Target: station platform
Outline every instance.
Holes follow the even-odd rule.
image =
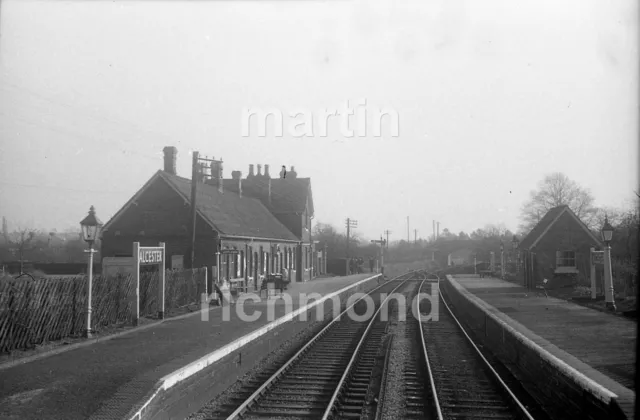
[[[472,275],[456,275],[451,278],[471,293],[507,318],[517,322],[510,325],[529,338],[537,335],[573,357],[565,357],[558,351],[554,355],[596,383],[601,385],[618,396],[618,403],[629,419],[634,417],[637,325],[636,321],[598,311],[564,300],[545,296],[543,292],[530,291],[519,285],[494,278],[482,278]],[[577,358],[582,363],[575,362]]]
[[[229,320],[223,320],[224,307],[211,307],[206,311],[205,322],[201,310],[180,319],[169,319],[151,327],[128,332],[113,338],[17,365],[4,368],[0,365],[0,419],[123,419],[136,418],[136,408],[148,403],[160,383],[164,390],[196,373],[210,364],[257,338],[273,325],[282,324],[293,314],[290,309],[300,309],[300,294],[318,293],[326,298],[377,285],[377,275],[368,273],[349,276],[315,279],[308,282],[290,284],[286,293],[291,296],[292,307],[285,307],[283,298],[273,305],[275,318],[270,318],[267,309],[268,301],[257,302],[245,301],[245,313],[251,314],[258,309],[262,316],[249,322],[239,318],[233,304],[228,307]],[[138,418],[145,418],[137,413]]]

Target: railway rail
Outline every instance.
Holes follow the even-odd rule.
[[[437,311],[438,317],[437,322],[415,320],[415,324],[419,326],[419,342],[422,349],[422,359],[425,365],[428,379],[427,387],[430,416],[424,416],[435,418],[439,420],[471,418],[478,419],[521,419],[534,420],[532,415],[487,360],[466,332],[449,307],[440,291],[438,291],[438,301],[432,315]],[[431,275],[420,284],[420,294],[427,284],[438,287],[439,279],[436,275]],[[419,313],[431,312],[431,304],[423,301]],[[415,411],[415,417],[423,414]]]
[[[302,418],[360,418],[366,403],[374,368],[380,361],[380,350],[387,323],[380,320],[379,312],[389,300],[388,296],[384,299],[380,298],[372,315],[363,320],[352,319],[348,316],[349,310],[362,317],[367,302],[363,298],[346,308],[279,369],[262,377],[241,393],[241,402],[221,407],[215,415],[215,419]],[[421,272],[412,271],[388,281],[369,292],[368,296],[380,293],[392,294],[408,282],[423,277]]]

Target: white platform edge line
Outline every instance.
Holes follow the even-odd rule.
[[[469,291],[449,275],[447,277],[453,287],[468,297],[470,301],[482,310],[486,310],[486,313],[500,325],[506,329],[520,341],[537,352],[552,365],[556,365],[573,378],[583,382],[586,388],[598,395],[608,399],[599,398],[608,403],[610,400],[618,398],[618,395],[602,385],[596,382],[546,350],[517,330],[498,316],[493,311],[500,313],[499,310]],[[537,337],[539,336],[522,325],[522,327],[528,330]],[[520,325],[516,320],[509,320]],[[558,349],[568,354],[569,353],[559,348]],[[552,346],[558,347],[549,342]],[[548,341],[541,337],[540,338],[548,342]]]
[[[250,342],[263,335],[280,325],[291,320],[301,313],[310,309],[334,297],[358,286],[381,275],[377,274],[369,277],[324,296],[320,299],[306,305],[238,339],[223,347],[216,350],[211,353],[164,377],[159,382],[160,386],[141,408],[136,411],[130,418],[130,420],[142,419],[142,413],[154,400],[160,391],[166,390],[200,371]]]

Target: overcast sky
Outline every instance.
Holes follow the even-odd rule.
[[[248,164],[270,164],[275,177],[282,165],[294,165],[300,177],[311,177],[317,220],[343,228],[346,216],[358,220],[359,231],[370,238],[392,229],[391,239],[407,238],[407,217],[420,238],[430,234],[433,218],[457,233],[500,222],[515,230],[521,206],[543,175],[559,170],[592,191],[599,205],[619,206],[637,189],[638,131],[638,12],[635,0],[404,1],[382,0],[326,1],[58,1],[2,0],[0,12],[0,212],[13,225],[20,223],[48,229],[76,226],[92,204],[105,223],[162,165],[162,148],[170,144],[178,148],[178,175],[190,176],[190,151],[224,159],[225,177],[233,170],[248,171]],[[316,120],[323,108],[343,108],[347,100],[354,106],[366,99],[367,137],[345,138],[338,119],[329,124],[327,138],[314,126],[313,138],[294,138],[287,132],[288,113],[306,109]],[[276,137],[272,127],[262,139],[253,125],[250,137],[242,137],[242,108],[278,109],[285,115],[284,137]],[[400,135],[393,137],[389,118],[382,125],[382,137],[373,137],[373,113],[378,107],[397,111]]]

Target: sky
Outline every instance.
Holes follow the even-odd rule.
[[[523,204],[545,174],[560,171],[592,192],[599,206],[621,206],[638,188],[638,12],[635,0],[535,0],[505,1],[417,0],[344,0],[62,1],[2,0],[0,7],[0,215],[7,217],[10,226],[25,225],[44,229],[76,227],[92,204],[105,223],[163,164],[162,147],[178,147],[178,175],[190,177],[191,151],[224,160],[225,177],[234,169],[247,174],[249,164],[269,164],[274,177],[282,165],[294,166],[300,177],[311,177],[316,214],[314,221],[332,224],[342,231],[347,217],[357,220],[359,234],[374,238],[391,229],[390,240],[407,238],[407,216],[411,239],[432,235],[432,220],[440,221],[440,229],[470,232],[489,223],[516,229]],[[293,137],[285,124],[282,138],[271,125],[261,138],[255,124],[244,137],[243,109],[279,110],[286,125],[301,110],[316,123],[323,109],[344,109],[347,102],[366,116],[367,136],[345,137],[338,118],[330,121],[325,138],[314,125],[313,136]],[[399,132],[394,136],[392,118],[384,117],[380,136],[375,137],[373,116],[378,108],[397,112]],[[352,129],[365,121],[351,116]]]

